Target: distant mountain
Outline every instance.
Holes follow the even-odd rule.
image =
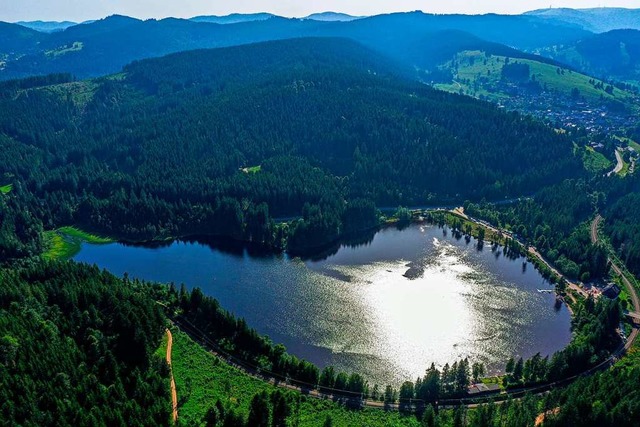
[[[437,65],[438,61],[450,59],[460,45],[465,49],[486,49],[478,46],[489,43],[505,45],[512,49],[511,55],[516,55],[514,48],[530,50],[548,46],[571,44],[593,34],[581,29],[529,16],[484,15],[480,16],[452,15],[432,15],[419,12],[410,12],[376,16],[348,21],[320,21],[312,19],[289,19],[276,16],[231,24],[222,24],[170,18],[144,21],[121,16],[113,16],[90,24],[73,26],[63,31],[47,34],[35,32],[27,37],[19,36],[25,27],[9,24],[6,30],[8,42],[24,46],[8,59],[0,75],[0,79],[17,78],[50,73],[71,73],[81,78],[118,72],[125,65],[133,61],[193,49],[223,47],[264,41],[306,37],[340,37],[352,39],[405,64],[424,69]]]
[[[201,22],[223,24],[232,24],[246,22],[260,21],[268,19],[274,17],[275,15],[268,13],[255,13],[253,14],[233,14],[222,16],[218,16],[214,15],[210,16],[197,16],[190,19],[191,21],[196,22]]]
[[[20,21],[15,23],[17,24],[37,31],[48,33],[65,30],[65,29],[78,24],[77,23],[68,21],[57,22],[53,21]]]
[[[305,19],[320,21],[335,22],[347,22],[362,18],[364,17],[354,16],[342,13],[333,12],[327,11],[329,12],[325,12],[312,14],[304,18]]]
[[[38,43],[46,37],[46,35],[32,29],[16,24],[0,22],[0,60],[4,55],[6,60],[10,60],[13,56],[22,55],[34,51]]]
[[[543,54],[584,71],[592,75],[620,80],[629,81],[640,84],[640,30],[615,30],[595,35],[566,46],[543,50]]]
[[[600,33],[618,29],[635,29],[640,30],[640,9],[609,8],[576,9],[560,8],[552,8],[550,9],[543,9],[527,12],[525,15],[538,17],[559,23],[564,23],[571,24],[589,31]]]

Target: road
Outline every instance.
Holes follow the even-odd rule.
[[[632,300],[633,310],[632,317],[637,319],[638,315],[640,312],[640,301],[635,288],[631,282],[628,279],[622,270],[610,256],[609,259],[609,263],[616,274],[620,277],[628,292]],[[594,245],[598,242],[598,229],[602,219],[601,215],[597,215],[592,222],[590,228],[591,240]],[[625,349],[628,350],[637,338],[639,331],[635,326],[625,345]]]
[[[178,415],[177,406],[178,408],[177,399],[177,395],[176,386],[172,370],[172,357],[171,359],[172,351],[173,339],[171,331],[168,329],[166,329],[167,339],[168,337],[167,346],[166,361],[170,368],[170,383],[172,399],[172,418],[174,425],[177,423]]]
[[[538,259],[554,274],[558,277],[564,279],[568,287],[576,292],[585,298],[588,296],[587,292],[580,286],[566,277],[554,267],[539,253],[535,247],[531,246],[527,248],[529,255]],[[497,228],[485,222],[480,221],[467,215],[462,207],[457,207],[457,208],[450,210],[450,212],[487,229],[500,236],[503,232]],[[524,242],[517,240],[524,247],[526,246]]]
[[[357,407],[364,407],[389,410],[398,410],[402,407],[414,408],[422,403],[416,400],[404,403],[386,403],[375,400],[365,399],[360,395],[351,396],[345,395],[345,391],[320,390],[314,385],[298,382],[250,365],[224,352],[201,331],[185,319],[173,319],[175,325],[197,342],[221,360],[251,376],[279,387],[297,391],[313,398],[339,400]],[[607,369],[614,364],[629,350],[637,338],[639,330],[634,327],[626,342],[613,352],[611,356],[593,368],[574,376],[554,383],[531,387],[480,396],[474,398],[441,400],[436,404],[445,408],[463,405],[469,408],[474,408],[483,403],[492,402],[498,404],[508,399],[518,399],[526,395],[541,395],[557,387],[562,387],[572,383],[575,379]],[[640,301],[633,286],[616,265],[612,263],[613,270],[620,275],[631,296],[636,314],[640,312]],[[175,390],[175,384],[172,373],[171,380],[173,407],[173,420],[177,421],[177,396]],[[591,236],[593,243],[597,242],[598,236],[598,226],[602,218],[598,215],[591,225]],[[563,276],[548,263],[534,248],[530,246],[529,253],[537,257],[562,278]],[[167,330],[168,339],[167,354],[167,362],[171,366],[171,355],[172,339],[171,332]],[[471,221],[478,223],[478,221],[468,216],[460,209],[456,209],[455,213],[462,216]],[[585,291],[577,285],[569,282],[569,286],[575,286],[581,294],[586,295]],[[497,232],[501,232],[497,228],[487,227]]]
[[[622,171],[622,170],[624,166],[624,161],[620,152],[620,150],[616,149],[615,152],[617,163],[614,169],[607,174],[607,176],[611,176],[613,174],[617,174]]]
[[[565,280],[568,287],[576,292],[582,296],[582,297],[587,298],[588,294],[582,287],[567,278],[554,267],[539,253],[535,247],[528,247],[528,253],[533,256],[539,259],[543,263],[557,276]]]

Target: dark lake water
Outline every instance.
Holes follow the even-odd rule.
[[[545,356],[565,347],[570,342],[570,314],[565,306],[556,306],[554,295],[537,291],[552,288],[524,257],[513,261],[503,255],[502,248],[495,250],[489,245],[478,251],[475,240],[455,239],[444,229],[429,225],[413,225],[403,230],[388,228],[377,233],[370,242],[359,246],[342,246],[333,254],[321,260],[303,260],[285,255],[255,255],[244,249],[231,250],[217,245],[178,241],[162,247],[127,246],[122,244],[84,245],[74,260],[98,265],[118,275],[124,274],[152,281],[184,283],[189,287],[201,287],[205,293],[218,299],[225,308],[244,318],[260,332],[287,346],[289,352],[323,366],[331,364],[342,370],[361,372],[372,383],[396,385],[407,379],[415,379],[433,362],[440,366],[468,356],[472,362],[483,361],[493,373],[502,368],[510,356],[530,357],[538,352]]]

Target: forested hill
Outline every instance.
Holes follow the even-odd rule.
[[[169,369],[161,355],[154,355],[163,335],[166,319],[158,304],[142,291],[148,286],[121,280],[97,268],[69,263],[34,263],[26,268],[0,269],[0,395],[0,424],[4,426],[152,426],[168,426],[170,409]]]
[[[37,87],[38,81],[4,85],[0,102],[0,175],[14,190],[0,199],[5,218],[20,218],[17,226],[5,219],[8,229],[3,257],[34,251],[19,242],[32,241],[41,221],[46,229],[71,223],[117,237],[145,239],[192,234],[213,234],[277,245],[287,236],[291,247],[303,248],[335,240],[339,235],[378,224],[374,207],[502,198],[531,194],[544,186],[578,174],[582,168],[572,154],[571,141],[535,121],[470,98],[440,92],[391,74],[387,60],[346,39],[298,39],[214,50],[183,53],[132,64],[119,75],[96,80]],[[276,233],[270,217],[303,215],[305,219]],[[52,82],[65,81],[61,76],[52,76]]]
[[[532,49],[573,43],[592,34],[584,30],[531,16],[467,15],[433,15],[417,12],[383,15],[343,22],[320,21],[312,19],[289,19],[273,16],[269,18],[231,24],[192,21],[172,18],[142,21],[122,16],[112,16],[96,22],[74,26],[62,31],[49,34],[39,33],[16,24],[4,24],[0,25],[0,54],[0,76],[1,80],[54,73],[70,73],[82,78],[99,76],[116,72],[129,62],[193,49],[225,47],[264,41],[314,36],[350,38],[393,58],[423,69],[437,65],[429,53],[434,53],[440,62],[450,59],[457,52],[450,49],[463,41],[466,49],[483,49],[484,44],[500,44],[519,49]],[[513,49],[512,53],[498,52],[494,53],[515,57],[523,54]],[[463,40],[458,40],[460,31],[469,33]],[[482,40],[473,40],[473,47],[468,44],[473,38]]]
[[[592,75],[601,76],[609,76],[617,79],[640,83],[640,30],[628,29],[626,30],[615,30],[589,37],[561,48],[552,48],[543,50],[542,53]]]

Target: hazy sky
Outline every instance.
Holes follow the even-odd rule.
[[[140,18],[187,17],[198,15],[222,15],[236,12],[245,13],[266,11],[284,16],[305,16],[311,13],[330,10],[359,15],[368,15],[400,11],[422,10],[426,12],[441,13],[465,13],[470,14],[494,12],[499,13],[520,13],[524,11],[552,6],[578,8],[605,6],[640,8],[640,0],[451,0],[0,0],[0,20],[9,22],[21,20],[63,20],[80,21],[99,18],[114,14],[121,14]]]

